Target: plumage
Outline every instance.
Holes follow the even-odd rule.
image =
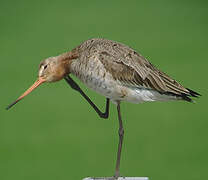
[[[106,86],[113,86],[114,91],[116,89],[115,86],[120,86],[121,90],[124,89],[124,90],[128,89],[129,91],[133,90],[142,91],[149,91],[159,97],[152,98],[151,100],[161,100],[182,99],[188,101],[192,101],[188,96],[196,97],[200,94],[192,94],[193,91],[187,88],[185,88],[179,83],[173,79],[163,72],[158,69],[146,59],[137,52],[131,48],[121,43],[105,39],[91,39],[84,42],[79,46],[72,51],[79,56],[72,61],[71,68],[71,72],[79,78],[86,84],[91,88],[100,93],[106,96],[116,100],[115,95],[120,101],[123,98],[119,98],[119,92],[116,96],[115,93],[109,94],[103,92],[102,83],[104,87],[106,82],[108,85]],[[92,79],[95,81],[95,85],[93,84]],[[98,85],[102,88],[99,91]],[[144,93],[138,93],[139,96]],[[134,96],[137,96],[137,94],[134,93]],[[142,99],[138,98],[138,104],[140,99]],[[109,92],[110,88],[109,87],[108,92]],[[90,82],[88,82],[90,78]]]

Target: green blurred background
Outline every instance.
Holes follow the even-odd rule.
[[[118,123],[115,105],[111,106],[109,120],[100,119],[79,94],[75,92],[63,81],[56,83],[43,85],[10,110],[6,112],[5,107],[19,96],[36,80],[39,63],[42,59],[68,51],[77,46],[83,41],[93,37],[103,37],[124,43],[134,48],[159,68],[186,86],[204,95],[194,104],[183,102],[170,102],[164,103],[160,102],[139,104],[122,103],[122,112],[125,129],[125,135],[121,166],[121,174],[125,176],[148,176],[153,180],[172,180],[181,179],[185,180],[208,179],[208,135],[207,92],[208,86],[207,81],[208,1],[158,0],[106,1],[83,1],[79,0],[73,1],[45,1],[41,0],[31,1],[24,0],[16,1],[10,1],[2,0],[0,8],[0,57],[1,61],[0,68],[0,80],[1,84],[0,93],[1,98],[0,119],[0,180],[49,180],[66,179],[79,180],[88,176],[112,176],[114,172],[118,138],[117,133]],[[75,78],[75,79],[100,108],[104,108],[105,98],[88,89]]]

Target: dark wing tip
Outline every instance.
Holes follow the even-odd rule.
[[[195,102],[189,97],[195,97],[197,98],[202,95],[190,89],[186,88],[189,92],[189,94],[182,93],[181,96],[183,100],[190,102]]]
[[[195,97],[197,98],[202,95],[194,91],[187,88],[186,89],[190,92],[186,93],[182,93],[178,94],[171,92],[166,92],[162,94],[164,94],[178,97],[179,99],[184,100],[188,102],[190,102],[194,103],[195,101],[192,100],[191,97]]]
[[[185,88],[189,91],[190,95],[190,96],[194,97],[198,97],[202,95],[188,88]]]

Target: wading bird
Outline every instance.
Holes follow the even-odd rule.
[[[15,104],[22,99],[41,84],[45,82],[56,82],[64,78],[71,88],[79,92],[88,102],[94,109],[101,118],[108,118],[109,114],[109,102],[110,100],[117,105],[118,118],[119,122],[119,139],[117,157],[115,172],[115,177],[118,178],[120,174],[119,170],[124,131],[121,118],[120,103],[122,101],[128,101],[134,103],[139,103],[149,101],[186,100],[184,101],[192,102],[191,97],[197,97],[201,95],[194,91],[184,87],[176,81],[158,69],[147,60],[134,50],[123,44],[109,40],[96,38],[98,39],[91,39],[86,41],[71,51],[54,57],[50,57],[42,61],[39,66],[38,80],[24,93],[14,102],[7,107],[8,110],[10,108]],[[106,108],[104,113],[100,111],[97,107],[81,89],[77,83],[68,74],[72,74],[79,78],[84,84],[98,93],[106,97]]]

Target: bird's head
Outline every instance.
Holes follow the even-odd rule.
[[[27,90],[15,101],[6,108],[7,109],[11,108],[14,105],[22,99],[36,88],[40,85],[46,82],[54,82],[58,81],[62,79],[68,74],[70,73],[69,70],[70,59],[67,53],[63,54],[64,55],[54,57],[50,57],[42,61],[41,62],[39,66],[38,77],[38,78],[32,86]]]
[[[42,61],[41,62],[39,65],[38,77],[39,81],[40,79],[45,82],[54,82],[58,81],[62,79],[68,74],[69,74],[69,61],[66,59],[61,58],[58,56],[56,57],[50,57]]]

